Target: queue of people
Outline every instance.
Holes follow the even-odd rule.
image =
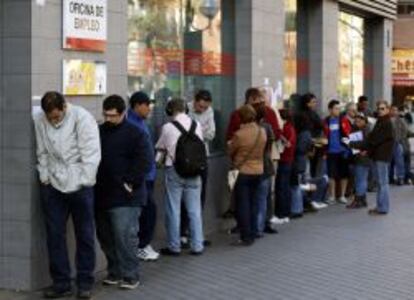
[[[211,92],[202,89],[196,93],[192,102],[187,103],[180,99],[172,99],[166,105],[165,113],[170,119],[162,128],[158,141],[153,141],[153,135],[146,121],[151,113],[152,101],[146,93],[139,91],[130,96],[128,108],[123,98],[117,95],[108,96],[102,103],[103,122],[99,126],[92,115],[81,107],[69,104],[59,92],[47,92],[41,100],[41,110],[34,117],[37,151],[37,162],[46,227],[50,274],[54,285],[43,294],[47,298],[62,298],[73,294],[70,265],[66,243],[66,224],[69,217],[73,220],[76,242],[76,276],[77,298],[90,300],[94,284],[95,254],[95,232],[107,262],[107,275],[102,284],[130,291],[140,285],[140,261],[156,261],[161,256],[179,256],[187,248],[190,255],[200,256],[211,243],[205,239],[203,228],[203,210],[207,192],[209,143],[215,138],[216,130]],[[234,214],[236,225],[228,232],[240,235],[232,244],[236,246],[251,246],[257,238],[277,233],[277,226],[337,203],[342,204],[351,209],[366,207],[370,182],[376,182],[377,205],[369,210],[369,215],[386,215],[390,210],[389,181],[400,185],[412,182],[409,139],[412,135],[402,110],[379,100],[376,113],[369,111],[367,97],[361,96],[357,105],[348,104],[343,112],[341,101],[333,100],[328,103],[329,116],[323,120],[317,112],[318,101],[311,93],[296,97],[296,103],[279,111],[271,107],[265,90],[250,87],[245,93],[245,104],[232,113],[227,132],[227,149],[231,166],[233,184],[230,184],[231,200],[227,216]],[[166,240],[165,247],[156,251],[152,245],[157,219],[157,203],[154,198],[154,186],[157,176],[157,168],[163,168],[165,193],[162,204],[164,209]]]

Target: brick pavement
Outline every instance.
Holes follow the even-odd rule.
[[[194,257],[185,254],[178,258],[164,258],[156,263],[145,263],[143,269],[142,287],[135,291],[119,291],[114,288],[98,287],[94,299],[108,300],[112,299],[127,300],[143,299],[148,300],[205,299],[306,300],[414,300],[414,188],[410,187],[392,188],[391,213],[385,217],[372,217],[367,215],[366,210],[348,211],[342,206],[336,205],[318,213],[293,222],[280,228],[280,235],[268,236],[249,248],[239,248],[229,245],[231,238],[222,232],[213,237],[213,246],[201,257]],[[33,300],[40,299],[40,293],[25,294],[0,291],[0,300]],[[373,203],[374,194],[370,194],[370,202]]]

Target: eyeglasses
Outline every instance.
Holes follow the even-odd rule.
[[[117,114],[103,113],[103,116],[106,118],[115,118],[120,116],[120,115],[118,112]]]

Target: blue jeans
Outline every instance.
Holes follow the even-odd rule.
[[[367,192],[368,186],[368,178],[370,166],[368,165],[356,164],[354,167],[354,176],[355,191],[355,195],[359,197],[365,196]]]
[[[94,281],[94,273],[96,256],[95,251],[94,199],[93,188],[84,188],[76,192],[64,194],[49,185],[41,187],[43,211],[45,216],[47,236],[47,245],[48,249],[50,274],[52,278],[55,290],[65,290],[71,287],[71,271],[67,248],[66,233],[68,216],[72,216],[75,233],[76,243],[76,253],[77,285],[80,290],[88,290],[92,288]]]
[[[193,251],[198,252],[203,251],[203,244],[204,240],[203,233],[203,228],[201,212],[201,180],[200,176],[192,178],[184,178],[178,175],[173,167],[169,167],[165,169],[165,186],[166,190],[165,199],[165,221],[169,250],[176,252],[180,252],[181,248],[180,237],[180,227],[181,201],[184,201],[190,223],[190,235],[191,247]]]
[[[389,183],[388,172],[389,164],[388,162],[376,161],[375,163],[376,167],[377,179],[378,184],[377,201],[377,210],[381,212],[387,213],[389,210]]]
[[[393,158],[390,167],[389,171],[390,179],[393,180],[394,178],[394,174],[396,173],[397,180],[401,180],[405,179],[405,170],[404,157],[404,153],[402,144],[398,143],[395,143],[393,150]]]
[[[265,227],[266,223],[267,211],[267,201],[271,184],[271,177],[263,177],[260,183],[259,184],[257,191],[255,195],[255,203],[257,203],[257,226],[255,230],[257,235],[262,235],[264,232]]]
[[[139,218],[141,211],[141,207],[118,207],[105,211],[98,211],[96,214],[97,236],[107,260],[108,275],[117,279],[131,280],[136,281],[140,279],[139,261],[136,254],[138,245]]]
[[[278,218],[282,218],[289,217],[291,210],[291,194],[290,190],[291,186],[290,181],[291,180],[292,166],[291,164],[287,163],[280,162],[278,168],[276,177],[275,188],[275,214]]]
[[[260,191],[260,187],[263,180],[262,175],[253,175],[239,174],[234,188],[236,207],[236,217],[239,229],[240,229],[240,236],[241,240],[246,241],[253,241],[256,237],[256,233],[258,221],[258,211],[259,209],[257,201],[258,197],[257,196]]]
[[[326,198],[328,187],[329,179],[327,175],[324,176],[315,178],[308,179],[308,183],[317,185],[316,186],[316,191],[312,192],[310,198],[312,202],[324,202]]]
[[[153,181],[146,181],[147,197],[146,205],[142,209],[141,215],[139,219],[139,228],[140,226],[139,235],[139,248],[144,248],[150,244],[153,239],[156,225],[157,215],[157,207],[153,197],[154,183]]]

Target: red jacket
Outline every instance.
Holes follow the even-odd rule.
[[[276,114],[275,113],[271,108],[266,106],[265,110],[265,118],[264,118],[267,123],[271,125],[276,140],[278,140],[280,137],[282,133],[281,129],[280,129]],[[227,131],[227,141],[231,140],[235,132],[240,129],[240,127],[241,123],[238,111],[238,109],[231,114],[230,119],[230,120]]]
[[[283,135],[289,142],[291,146],[289,147],[285,147],[284,151],[281,155],[280,160],[280,162],[287,163],[291,164],[294,161],[296,148],[297,138],[296,131],[292,123],[290,122],[286,122],[283,128]]]
[[[341,137],[348,137],[352,131],[352,125],[347,117],[343,116],[341,116],[339,117],[340,121],[340,131]],[[324,131],[325,137],[329,139],[330,132],[329,125],[329,121],[331,117],[327,117],[325,120],[324,125]]]

